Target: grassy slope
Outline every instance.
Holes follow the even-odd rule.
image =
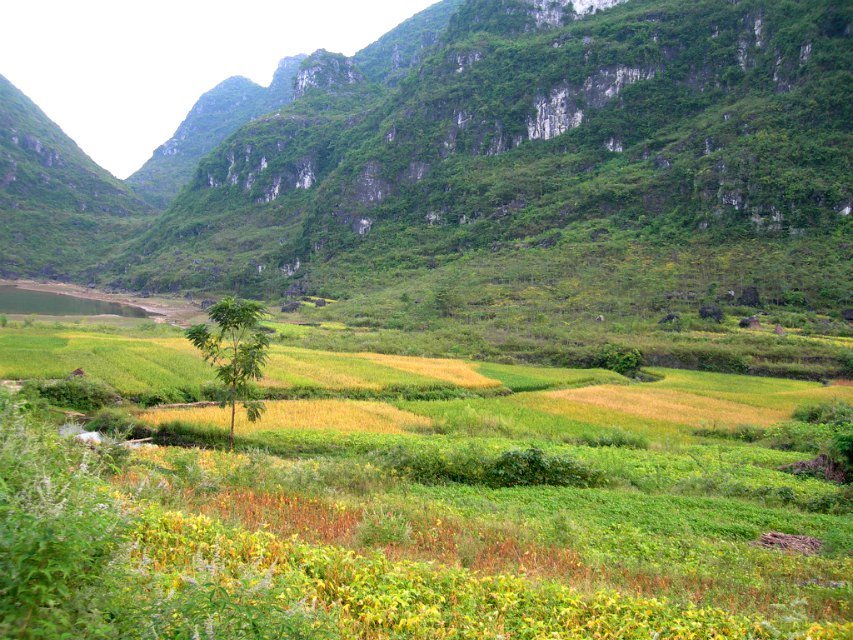
[[[151,211],[119,181],[97,165],[32,102],[0,75],[0,211],[4,231],[0,237],[0,274],[9,277],[41,275],[88,280],[95,265],[120,243],[142,228]]]

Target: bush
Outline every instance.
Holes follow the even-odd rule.
[[[701,307],[699,310],[699,317],[705,320],[713,320],[718,323],[722,323],[725,317],[725,315],[721,307],[717,305],[707,305]]]
[[[592,447],[612,447],[634,449],[649,449],[649,441],[645,436],[620,429],[613,429],[608,431],[593,435],[589,434],[583,436],[577,439],[576,443],[582,445]]]
[[[123,518],[98,475],[98,460],[85,448],[62,442],[54,427],[36,422],[28,415],[21,415],[18,407],[10,406],[0,418],[0,573],[0,638],[99,638],[111,635],[98,610],[102,582],[111,570],[111,561],[122,539]]]
[[[751,425],[739,425],[734,429],[710,428],[701,428],[693,430],[693,435],[701,437],[736,440],[749,443],[756,442],[766,437],[767,430],[763,428]]]
[[[853,406],[842,400],[836,400],[831,402],[825,403],[818,405],[810,405],[799,407],[793,414],[794,419],[804,422],[815,424],[823,424],[853,429]]]
[[[107,405],[115,403],[119,398],[118,394],[110,387],[103,382],[76,377],[64,380],[54,381],[29,381],[25,386],[26,392],[33,392],[53,405],[85,412],[97,410]]]
[[[485,483],[493,488],[506,487],[544,485],[559,486],[578,486],[583,487],[600,486],[605,483],[602,475],[571,458],[559,456],[548,457],[539,448],[530,448],[526,450],[514,450],[505,452],[486,469],[484,476]]]
[[[853,431],[845,431],[834,436],[829,448],[829,454],[832,459],[843,466],[849,477],[853,469]]]
[[[836,434],[836,428],[830,425],[791,421],[768,429],[762,443],[770,448],[788,451],[797,451],[816,454],[826,450]]]
[[[401,513],[387,512],[382,508],[366,513],[364,518],[358,526],[356,533],[359,542],[366,546],[381,546],[393,544],[408,544],[412,537],[412,526]]]
[[[593,362],[594,366],[610,370],[618,373],[622,375],[630,375],[637,371],[644,361],[641,353],[638,349],[625,347],[612,344],[605,344],[596,354]]]
[[[563,456],[548,456],[538,448],[506,451],[495,457],[473,447],[446,452],[438,449],[397,446],[375,454],[380,464],[417,482],[432,484],[451,482],[472,485],[483,485],[495,488],[544,485],[590,487],[609,484],[603,474],[571,458]]]
[[[150,428],[144,423],[136,418],[126,411],[118,408],[104,408],[97,412],[93,418],[86,426],[89,431],[95,431],[109,435],[123,438],[129,436],[136,438],[150,435]]]

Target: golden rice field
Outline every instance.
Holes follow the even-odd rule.
[[[736,426],[740,424],[752,424],[766,426],[788,417],[789,413],[778,409],[759,408],[726,400],[722,400],[670,389],[657,388],[653,386],[639,386],[629,387],[605,385],[601,386],[547,392],[543,395],[552,401],[543,406],[543,410],[572,415],[578,406],[590,405],[620,414],[625,414],[656,422],[697,427],[706,424],[721,426]]]
[[[418,427],[427,427],[432,423],[429,419],[380,402],[345,400],[291,400],[266,402],[266,410],[260,420],[254,423],[249,422],[245,410],[239,407],[235,424],[236,435],[247,435],[262,431],[285,430],[325,430],[341,433],[366,433],[399,434]],[[156,409],[142,413],[141,418],[153,426],[157,426],[174,421],[181,421],[193,424],[227,429],[230,424],[230,410],[216,406]]]
[[[413,374],[435,379],[458,386],[468,388],[485,388],[502,386],[500,381],[486,377],[476,370],[474,365],[468,362],[459,360],[388,355],[372,353],[358,353],[358,357],[365,358],[371,362],[386,366]]]

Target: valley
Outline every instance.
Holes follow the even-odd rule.
[[[351,55],[325,49],[285,53],[268,83],[233,75],[204,92],[144,165],[123,181],[99,166],[28,97],[0,75],[0,638],[436,640],[841,640],[853,637],[853,273],[852,232],[853,6],[829,0],[441,0]],[[236,58],[238,33],[226,43]]]

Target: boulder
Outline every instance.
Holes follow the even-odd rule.
[[[755,330],[763,328],[757,316],[751,316],[746,318],[742,318],[739,322],[739,326],[742,328],[746,328]]]
[[[85,377],[85,372],[82,368],[78,368],[73,371],[67,376],[67,379],[71,379],[77,377]]]
[[[281,312],[286,313],[290,313],[295,312],[300,310],[302,305],[299,301],[291,301],[283,304],[281,308]]]
[[[853,309],[844,309],[841,314],[843,319],[849,323],[853,323]]]
[[[315,306],[319,308],[324,307],[327,305],[327,301],[325,299],[320,298],[316,300],[315,301]]]
[[[777,324],[774,328],[774,333],[779,336],[784,336],[787,334],[786,333],[781,325]]]

